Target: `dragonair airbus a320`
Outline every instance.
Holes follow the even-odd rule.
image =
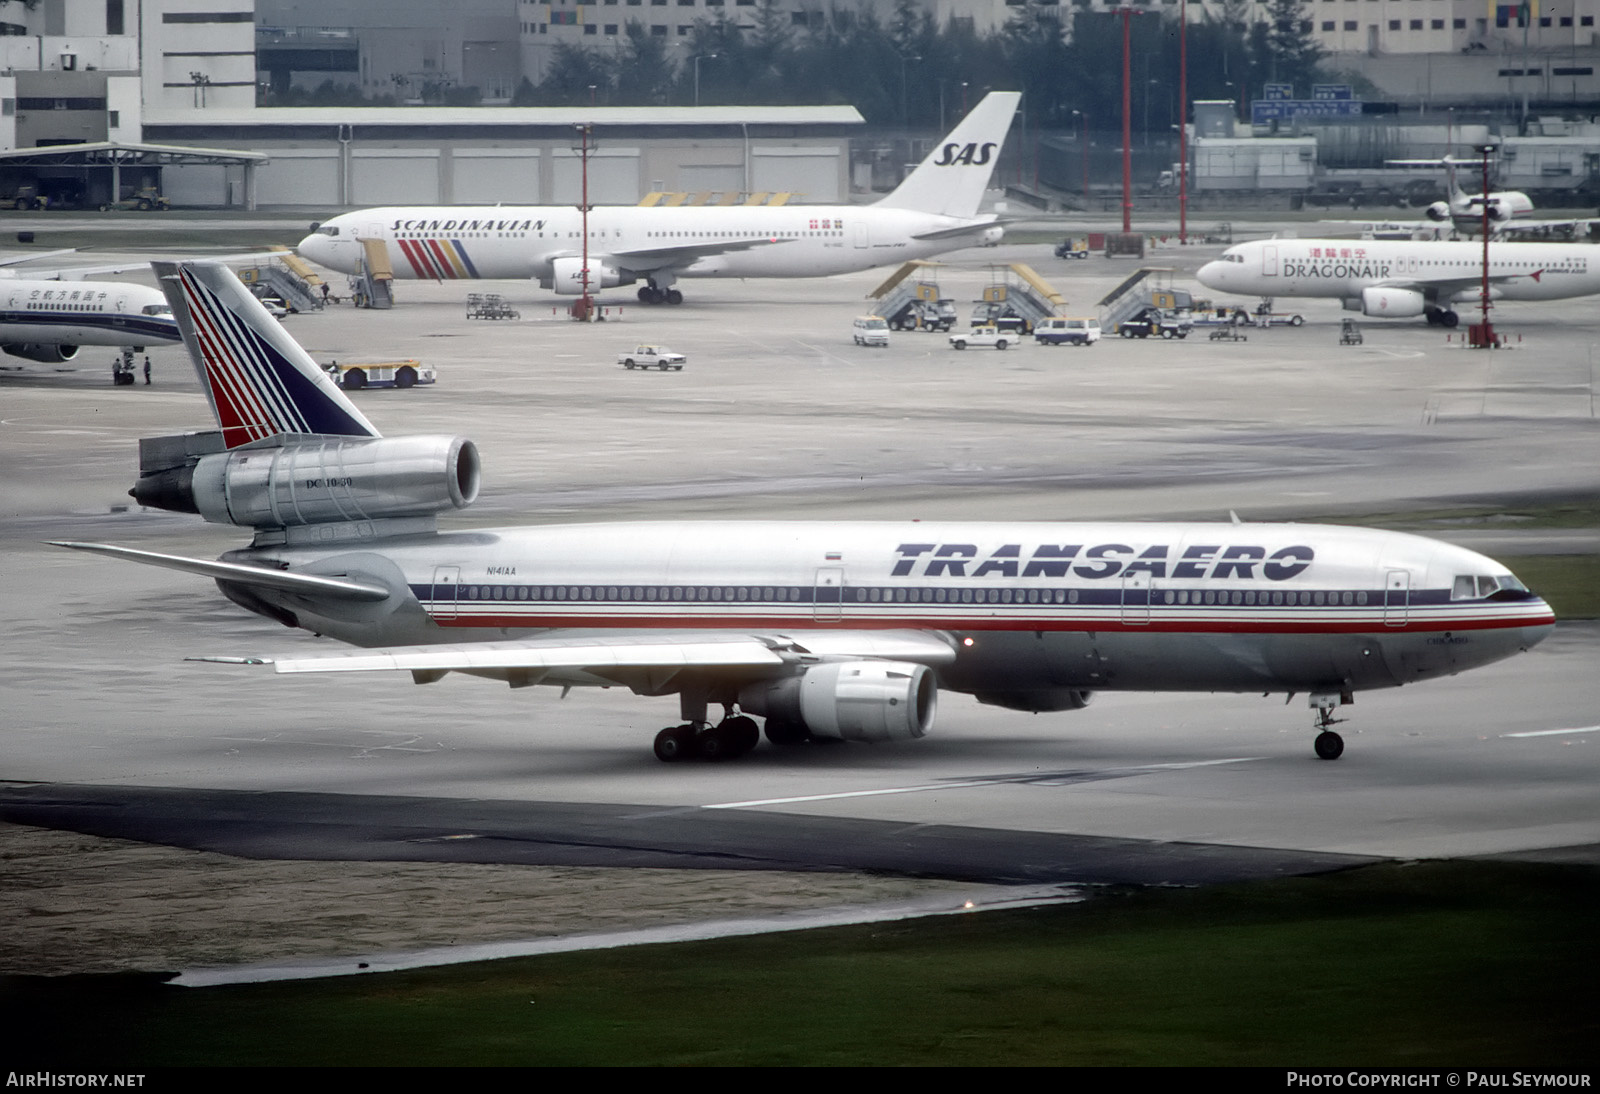
[[[1400,532],[1286,523],[666,522],[536,526],[452,532],[436,528],[436,514],[471,504],[479,489],[479,459],[472,441],[456,436],[383,437],[224,266],[156,264],[220,429],[141,442],[141,475],[132,493],[140,503],[253,530],[253,542],[216,562],[86,543],[62,544],[214,578],[225,596],[257,614],[365,649],[286,659],[246,658],[284,673],[398,670],[425,684],[454,671],[521,686],[624,686],[643,696],[678,695],[682,723],[660,730],[653,748],[660,759],[735,757],[759,743],[758,716],[775,745],[821,738],[879,741],[920,738],[932,730],[939,689],[969,693],[985,704],[1030,712],[1081,709],[1095,690],[1222,691],[1309,694],[1318,755],[1332,760],[1344,749],[1331,714],[1357,692],[1448,676],[1525,651],[1551,632],[1552,610],[1497,562],[1468,550]]]
[[[1014,92],[990,92],[893,192],[872,205],[597,207],[588,212],[588,278],[584,276],[583,214],[577,206],[385,207],[344,214],[323,222],[298,245],[299,255],[345,274],[358,274],[367,244],[381,244],[396,279],[532,279],[558,294],[575,295],[642,282],[637,298],[646,303],[682,303],[676,281],[688,278],[801,278],[853,272],[1000,240],[1003,232],[994,215],[977,213],[1021,96]]]

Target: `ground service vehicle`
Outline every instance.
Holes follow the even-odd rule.
[[[855,345],[888,347],[889,343],[889,326],[887,320],[878,316],[863,316],[855,319],[853,325],[853,335]]]
[[[1051,317],[1038,321],[1034,330],[1035,341],[1040,344],[1057,345],[1088,346],[1099,340],[1102,333],[1098,318],[1075,318]]]
[[[100,205],[99,210],[103,212],[115,210],[160,211],[170,211],[170,202],[153,187],[147,187],[137,191],[126,198]]]
[[[1171,313],[1160,309],[1149,308],[1119,325],[1119,334],[1125,338],[1145,338],[1155,334],[1166,339],[1186,338],[1192,327],[1192,323],[1179,318]]]
[[[432,384],[436,382],[436,372],[432,367],[423,366],[416,358],[390,362],[358,362],[341,365],[336,360],[321,367],[341,386],[348,390],[359,390],[370,387],[410,388],[419,384]]]
[[[618,355],[618,362],[630,370],[635,368],[646,369],[653,367],[663,370],[682,370],[686,361],[685,356],[661,346],[647,345],[639,345],[634,350]]]
[[[993,327],[973,327],[966,331],[949,335],[949,343],[954,349],[963,350],[969,347],[991,347],[998,350],[1006,350],[1009,346],[1020,344],[1022,336],[1019,332],[1003,330]]]

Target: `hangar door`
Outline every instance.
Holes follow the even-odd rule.
[[[355,149],[352,154],[352,204],[365,205],[415,204],[419,205],[438,204],[440,200],[439,192],[438,149]]]
[[[339,179],[339,153],[335,150],[322,150],[266,148],[271,157],[270,162],[258,168],[256,177],[258,205],[305,205],[321,207],[340,204],[341,198]]]
[[[638,148],[601,148],[589,152],[588,177],[588,196],[591,204],[636,204],[642,196],[640,185],[640,152]],[[581,201],[583,165],[581,151],[563,148],[552,149],[553,203],[578,205]]]
[[[801,195],[801,200],[809,204],[840,201],[840,180],[842,172],[842,151],[830,145],[808,148],[756,148],[752,150],[751,185],[754,191],[792,192]]]
[[[475,149],[457,149],[452,152],[452,202],[466,204],[491,204],[495,203],[534,204],[541,202],[540,159],[538,150],[499,148]]]

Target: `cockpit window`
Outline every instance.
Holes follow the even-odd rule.
[[[330,225],[323,225],[317,230],[319,234],[331,237],[336,237],[340,235],[340,230],[338,226]]]
[[[1530,591],[1521,581],[1509,574],[1495,576],[1471,575],[1459,575],[1455,577],[1452,589],[1452,600],[1459,600],[1479,598],[1488,598],[1503,591],[1509,593],[1526,594]]]

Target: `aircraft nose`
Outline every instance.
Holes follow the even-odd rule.
[[[1214,260],[1203,265],[1197,272],[1197,279],[1208,288],[1218,289],[1223,287],[1223,272],[1227,264],[1221,261]]]

